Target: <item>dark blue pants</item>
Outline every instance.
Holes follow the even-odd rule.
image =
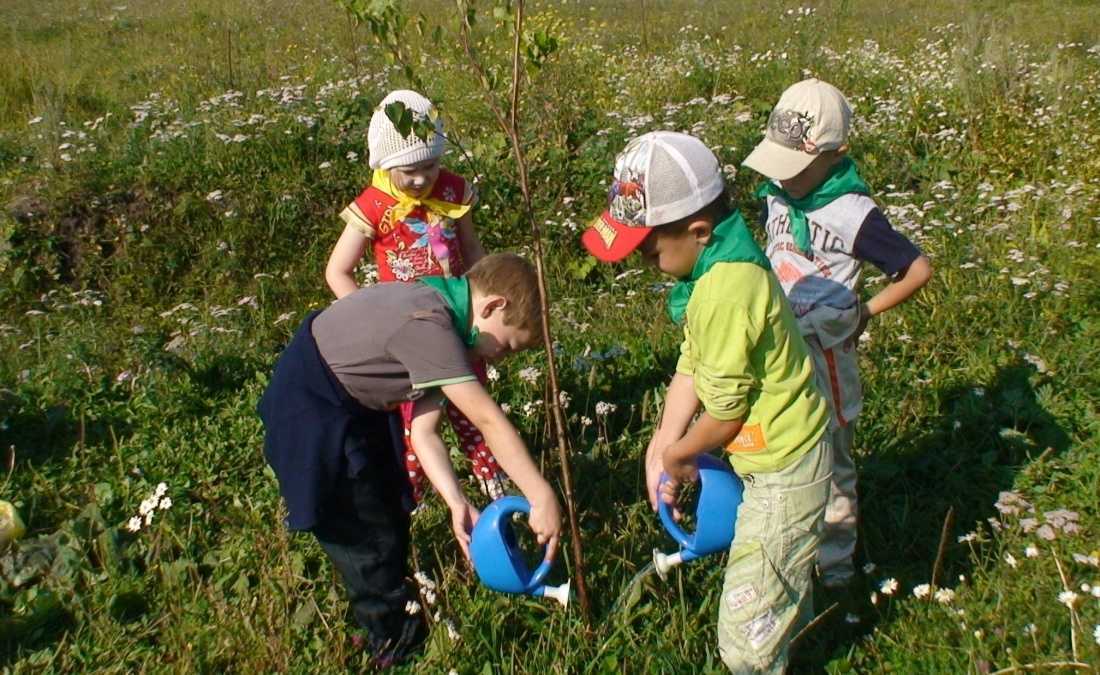
[[[342,577],[347,591],[350,609],[357,623],[367,632],[369,645],[376,658],[383,662],[399,661],[415,651],[428,635],[422,609],[410,614],[406,605],[417,598],[406,581],[410,539],[410,518],[402,502],[408,483],[394,453],[375,453],[376,461],[363,469],[354,477],[342,476],[325,506],[322,518],[312,531]],[[346,437],[346,443],[364,443],[378,447],[390,445],[390,439],[364,438],[366,432],[379,433],[378,425],[360,425],[353,422]]]

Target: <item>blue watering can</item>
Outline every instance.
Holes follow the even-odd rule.
[[[726,462],[708,454],[701,454],[697,458],[700,486],[699,496],[695,514],[697,526],[694,534],[689,535],[673,519],[670,507],[658,497],[659,515],[665,529],[680,545],[681,549],[677,553],[665,554],[657,549],[653,549],[653,564],[660,577],[664,579],[671,568],[699,557],[729,549],[734,537],[738,505],[742,502],[743,484]],[[667,475],[661,474],[661,484],[667,480]]]
[[[545,560],[533,571],[529,570],[522,554],[517,545],[511,522],[513,514],[520,512],[530,514],[530,504],[525,498],[517,496],[505,496],[494,501],[483,511],[473,529],[469,548],[474,568],[480,580],[488,587],[499,592],[551,597],[567,608],[570,594],[570,582],[557,587],[542,584],[550,569],[552,562]]]

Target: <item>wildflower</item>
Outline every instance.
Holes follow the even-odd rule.
[[[872,605],[877,605],[878,601],[878,593],[873,591],[870,595],[870,601]]]
[[[526,382],[533,384],[537,382],[541,374],[540,370],[535,367],[528,367],[521,370],[519,374],[520,379]]]
[[[167,486],[165,482],[160,482],[155,488],[154,492],[154,496],[157,498],[163,497],[167,491]]]
[[[958,537],[958,543],[969,543],[975,541],[977,538],[977,533],[972,531],[964,535]]]
[[[211,192],[206,195],[206,201],[213,202],[220,201],[224,195],[223,191],[219,189]]]
[[[1074,552],[1073,557],[1074,561],[1079,563],[1088,565],[1094,567],[1100,567],[1100,558],[1096,555],[1085,555]]]
[[[1025,556],[1028,558],[1035,558],[1039,556],[1039,549],[1034,545],[1030,545],[1025,548]]]
[[[955,592],[953,589],[945,588],[941,588],[936,591],[934,596],[935,600],[941,604],[949,604],[955,599]]]
[[[457,630],[453,622],[449,619],[444,621],[444,625],[447,631],[448,636],[451,640],[456,642],[460,640],[461,636]]]
[[[172,502],[171,498],[166,496],[161,499],[159,503],[159,508],[162,510],[168,510],[172,506]]]
[[[973,633],[974,637],[980,641],[983,637],[984,635],[982,630],[980,629],[976,629]]]
[[[617,410],[617,404],[601,401],[596,403],[595,410],[596,415],[601,417],[609,415]]]
[[[28,125],[35,125],[40,123],[43,121],[43,117],[39,116],[36,116],[28,121]]]
[[[1038,523],[1037,519],[1033,518],[1022,518],[1019,522],[1020,526],[1024,533],[1029,533],[1033,531],[1038,527]]]
[[[1031,636],[1037,634],[1037,626],[1033,623],[1028,623],[1023,629],[1024,634]]]
[[[1092,586],[1090,593],[1095,598],[1100,599],[1100,584]]]
[[[929,584],[921,584],[913,588],[912,593],[916,598],[921,599],[928,597],[931,591],[931,588]]]
[[[322,170],[326,170],[330,168],[333,164],[329,161],[325,161],[318,165],[318,168]]]
[[[560,391],[559,394],[559,400],[561,407],[563,410],[568,408],[571,401],[571,397],[569,395],[566,391]]]
[[[1043,359],[1029,353],[1025,353],[1023,359],[1036,368],[1039,374],[1045,374],[1049,372],[1049,369]]]
[[[359,156],[357,152],[353,151],[348,151],[345,158],[349,161],[356,161]]]
[[[155,509],[159,501],[159,499],[155,497],[150,497],[142,501],[139,506],[139,514],[143,516],[149,516]]]
[[[593,421],[590,417],[586,416],[582,416],[580,420],[582,427],[587,427],[592,425]]]
[[[121,372],[116,376],[115,381],[118,383],[123,383],[132,379],[132,373],[127,370]]]
[[[142,518],[139,516],[131,517],[127,523],[127,529],[131,532],[137,532],[141,529],[142,525]]]
[[[884,595],[891,596],[898,590],[899,584],[895,578],[888,578],[881,583],[879,589]]]
[[[1072,609],[1078,600],[1078,594],[1072,591],[1067,590],[1058,594],[1058,601],[1063,604]]]
[[[502,411],[506,414],[510,413],[511,409],[511,405],[509,403],[505,402],[500,404],[500,407]]]
[[[1055,539],[1055,532],[1053,528],[1048,524],[1043,524],[1036,532],[1037,536],[1047,541],[1051,541]]]
[[[409,600],[406,604],[405,609],[406,613],[410,615],[414,615],[421,610],[421,606],[418,602],[413,600]]]
[[[499,380],[500,376],[499,370],[493,366],[488,366],[486,373],[487,379],[492,382],[495,382]]]
[[[1015,569],[1018,564],[1017,559],[1010,553],[1006,553],[1004,558],[1006,563],[1012,568]]]
[[[1018,492],[1012,491],[1003,491],[999,493],[997,501],[994,505],[997,510],[1002,514],[1007,515],[1016,515],[1031,508],[1031,504],[1021,496]]]

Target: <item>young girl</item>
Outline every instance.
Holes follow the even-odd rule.
[[[373,112],[368,131],[369,164],[373,172],[371,184],[339,215],[346,225],[329,258],[324,276],[338,299],[358,289],[354,272],[370,244],[381,281],[407,281],[424,276],[458,276],[485,255],[473,227],[471,210],[478,200],[472,184],[440,166],[445,143],[442,122],[428,98],[409,90],[397,90],[388,94]],[[484,492],[495,498],[502,493],[505,477],[479,431],[454,406],[447,406],[448,415]],[[416,118],[435,121],[435,134],[426,141],[411,133],[404,138],[384,112],[386,105],[400,101]],[[409,438],[413,404],[410,400],[401,405],[406,445],[406,468],[416,501],[422,497],[423,473]],[[477,362],[474,368],[483,384],[486,380],[484,363]]]

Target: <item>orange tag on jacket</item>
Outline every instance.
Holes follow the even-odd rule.
[[[766,441],[760,424],[753,424],[751,425],[744,425],[736,437],[726,445],[725,450],[730,453],[745,452],[758,452],[766,449]]]

